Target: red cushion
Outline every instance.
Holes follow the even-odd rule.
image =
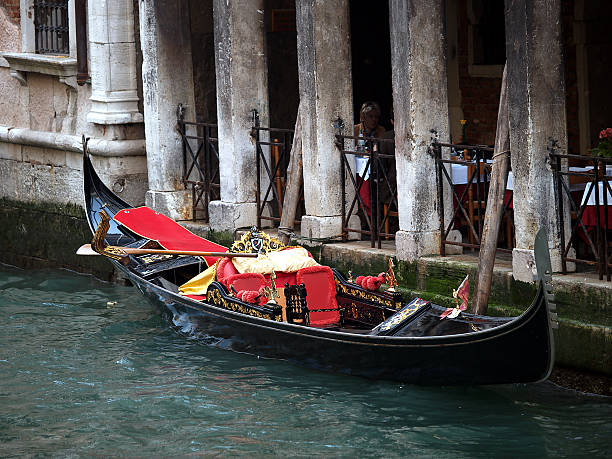
[[[282,272],[278,271],[280,272],[276,272],[276,278],[275,282],[277,289],[281,289],[285,287],[285,283],[289,283],[289,285],[296,285],[296,272],[287,273],[289,272]],[[270,279],[270,275],[265,275],[267,285],[271,286]]]
[[[259,291],[260,288],[266,285],[266,281],[263,275],[258,273],[241,273],[235,274],[225,278],[223,282],[228,287],[233,286],[236,291],[241,291],[245,290],[250,291]]]
[[[297,271],[296,280],[298,284],[304,283],[307,293],[306,300],[309,311],[310,325],[316,327],[323,327],[338,324],[340,320],[339,310],[320,312],[310,310],[317,309],[325,309],[338,308],[336,300],[336,291],[334,277],[330,268],[326,266],[313,266],[311,267],[303,268]]]
[[[227,286],[225,279],[233,275],[238,274],[238,272],[234,266],[230,258],[223,258],[219,263],[216,270],[216,279],[220,282]]]
[[[114,220],[118,222],[140,236],[149,239],[157,241],[161,246],[168,250],[201,251],[222,252],[226,252],[228,248],[200,237],[194,234],[170,218],[145,206],[121,210],[114,216]],[[204,257],[209,266],[215,263],[218,257]]]

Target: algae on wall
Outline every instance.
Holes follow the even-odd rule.
[[[103,280],[112,280],[117,277],[114,268],[104,257],[88,256],[77,256],[76,251],[82,244],[91,242],[92,237],[82,206],[68,204],[20,202],[3,198],[0,201],[0,225],[2,229],[0,239],[0,262],[24,268],[64,268],[94,275]]]

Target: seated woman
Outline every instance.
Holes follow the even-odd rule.
[[[367,152],[369,147],[367,138],[377,138],[381,136],[385,133],[385,128],[378,123],[381,115],[381,110],[379,104],[373,101],[368,101],[363,104],[360,111],[360,123],[354,126],[355,148],[359,151],[363,151]],[[368,161],[368,157],[356,157],[356,169],[358,182],[361,186],[359,192],[361,198],[364,204],[367,215],[371,215],[371,206],[369,176],[369,168],[366,167]]]

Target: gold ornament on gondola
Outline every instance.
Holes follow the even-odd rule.
[[[127,253],[122,249],[118,247],[105,245],[104,239],[110,227],[110,218],[105,210],[100,210],[99,214],[101,218],[100,222],[96,230],[92,240],[91,247],[95,252],[115,260],[122,261],[128,258]]]
[[[395,292],[395,290],[397,286],[397,282],[394,273],[393,269],[394,265],[393,261],[390,257],[388,265],[389,269],[387,276],[387,283],[390,287],[386,290],[389,292]]]
[[[287,246],[278,239],[270,236],[264,232],[259,230],[255,227],[252,227],[251,230],[244,234],[239,241],[235,241],[232,245],[229,251],[236,253],[261,253],[263,254],[284,249]]]
[[[276,275],[273,270],[270,276],[271,287],[266,286],[261,290],[263,295],[268,299],[268,303],[276,304],[277,303],[275,299],[280,297],[275,283]]]

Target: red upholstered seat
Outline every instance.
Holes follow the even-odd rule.
[[[276,278],[275,283],[278,289],[284,288],[286,282],[292,285],[296,284],[296,272],[282,272],[278,271],[280,272],[276,272]],[[268,285],[270,285],[270,276],[266,275],[265,277]]]
[[[220,282],[228,287],[225,280],[231,276],[239,273],[234,266],[230,258],[222,258],[219,263],[216,270],[216,281]]]
[[[309,312],[310,325],[316,327],[326,327],[336,325],[340,322],[340,312],[336,300],[336,291],[334,277],[330,268],[326,266],[311,266],[313,267],[302,268],[297,271],[296,280],[297,284],[304,284],[307,292],[306,301]],[[331,311],[315,311],[318,309],[336,309]]]
[[[232,285],[237,292],[245,290],[252,291],[259,291],[260,288],[266,286],[266,280],[262,274],[256,273],[240,273],[238,274],[233,274],[228,277],[224,278],[224,283],[228,288]]]
[[[228,248],[200,237],[194,234],[168,217],[145,206],[121,210],[112,218],[116,221],[138,235],[144,238],[157,241],[161,246],[168,250],[202,251],[219,252],[226,252]],[[204,257],[209,266],[215,263],[218,257]]]

